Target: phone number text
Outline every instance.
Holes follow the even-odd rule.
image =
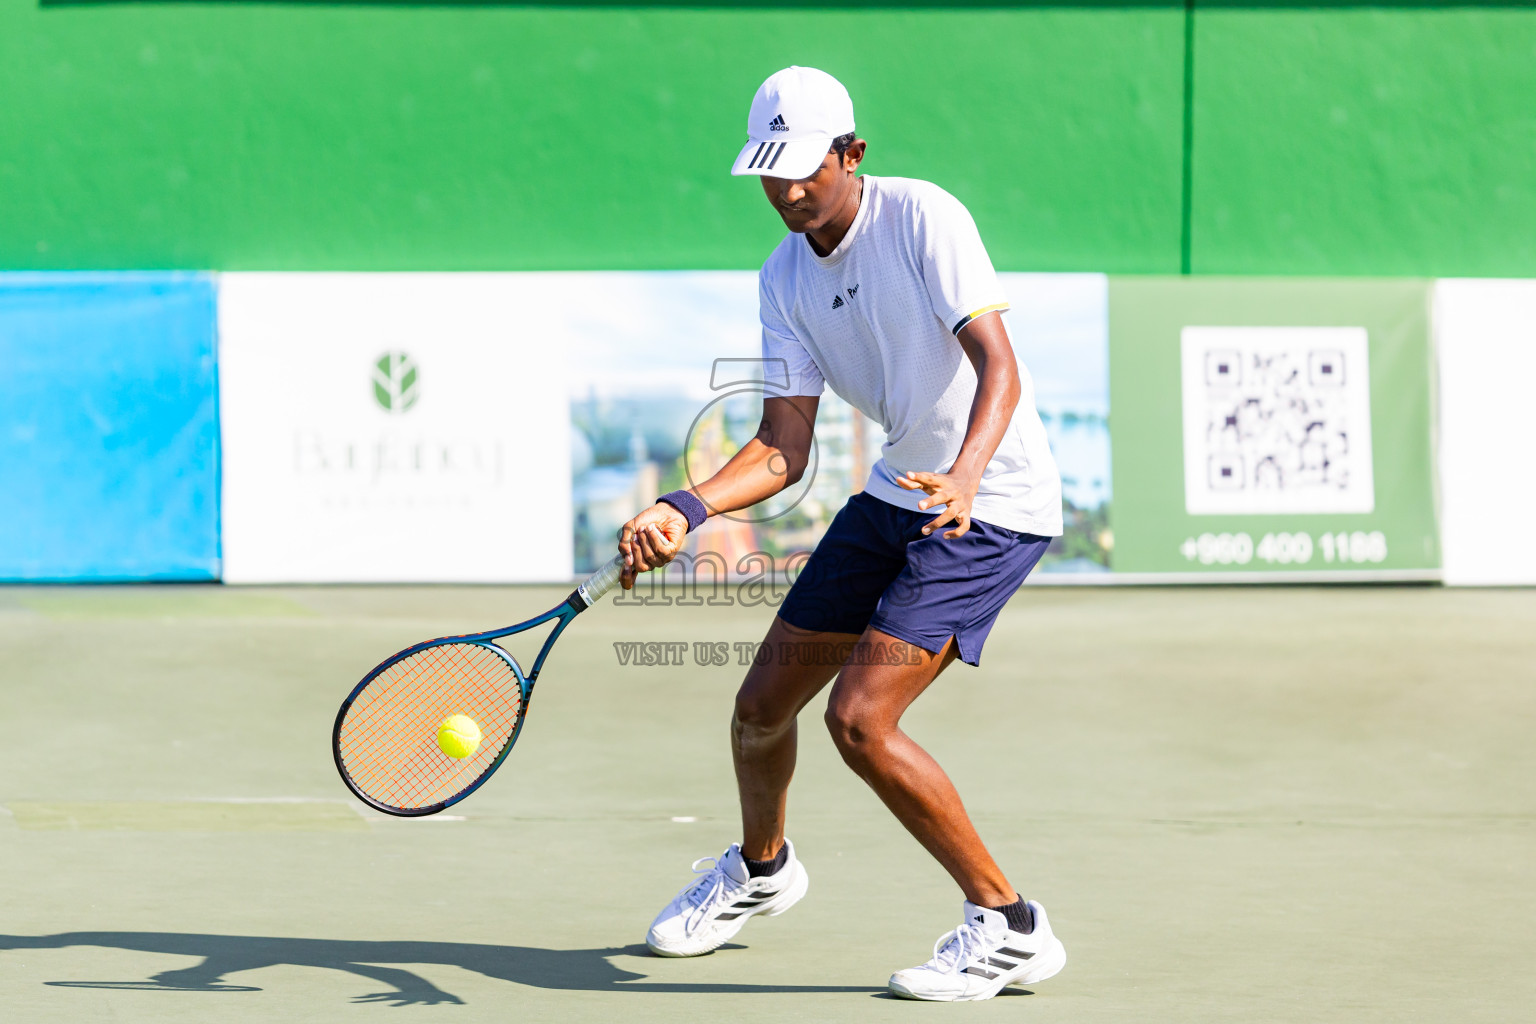
[[[1185,539],[1179,550],[1186,560],[1204,565],[1246,565],[1256,561],[1273,565],[1306,565],[1319,555],[1322,563],[1374,564],[1384,562],[1388,553],[1387,541],[1382,531],[1323,533],[1315,541],[1310,533],[1302,532],[1265,533],[1257,543],[1247,532],[1227,533],[1207,533]]]

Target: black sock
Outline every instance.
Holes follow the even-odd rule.
[[[775,875],[787,863],[788,851],[788,843],[783,843],[775,856],[768,860],[754,860],[742,857],[751,877]]]
[[[1021,896],[1013,903],[1003,906],[987,908],[1004,915],[1007,919],[1009,929],[1017,933],[1026,934],[1031,934],[1034,927],[1033,916],[1025,900]]]

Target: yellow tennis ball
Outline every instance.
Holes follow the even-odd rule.
[[[438,745],[443,752],[452,758],[463,759],[472,756],[476,751],[482,739],[481,730],[474,720],[464,715],[455,714],[442,721],[437,734]]]

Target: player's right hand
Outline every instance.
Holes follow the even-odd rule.
[[[624,557],[624,567],[620,580],[624,590],[632,589],[636,577],[639,573],[659,568],[669,563],[681,549],[688,529],[688,522],[681,512],[666,503],[659,502],[642,512],[621,527],[618,546],[619,553]]]

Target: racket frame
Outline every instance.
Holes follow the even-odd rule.
[[[535,683],[554,642],[573,619],[591,605],[582,587],[572,593],[561,605],[522,623],[490,631],[437,638],[420,643],[396,653],[368,673],[353,689],[341,705],[334,722],[332,736],[333,757],[339,774],[351,792],[368,806],[393,816],[416,817],[437,813],[469,796],[494,774],[511,751],[521,732]],[[493,762],[467,787],[446,800],[419,808],[402,808],[386,804],[364,792],[351,778],[343,763],[340,745],[341,728],[348,712],[359,695],[381,674],[404,659],[429,649],[450,644],[471,644],[486,648],[502,658],[512,670],[520,686],[520,702],[516,724],[510,737]],[[513,655],[493,641],[529,630],[552,620],[558,620],[535,658],[531,671],[525,674]]]

